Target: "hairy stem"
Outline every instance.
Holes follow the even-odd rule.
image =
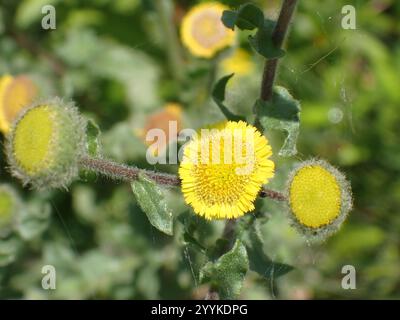
[[[275,46],[281,48],[289,28],[290,22],[297,4],[298,0],[284,0],[281,9],[279,17],[272,36],[272,40]],[[273,87],[276,75],[278,64],[278,59],[268,59],[265,63],[261,86],[261,99],[265,101],[271,100],[273,91]]]
[[[285,196],[285,195],[280,192],[264,188],[260,191],[259,195],[261,198],[265,198],[266,197],[270,198],[274,200],[281,201],[285,201],[287,200]]]
[[[88,157],[83,157],[85,158],[80,159],[80,165],[84,168],[96,172],[113,179],[125,181],[129,182],[138,179],[139,173],[143,174],[152,180],[156,183],[161,185],[172,186],[180,186],[180,179],[175,175],[137,168],[137,167],[128,166],[116,163],[108,160]]]

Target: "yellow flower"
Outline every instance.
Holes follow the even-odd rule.
[[[58,98],[52,100],[37,104],[25,110],[14,123],[7,141],[8,160],[14,176],[22,180],[23,184],[30,184],[35,187],[39,188],[52,187],[64,187],[78,174],[78,163],[79,159],[86,151],[86,135],[85,128],[86,124],[79,114],[74,106],[69,104],[65,104]]]
[[[225,27],[221,20],[222,12],[228,9],[227,7],[216,2],[207,2],[194,6],[184,17],[181,26],[181,36],[183,44],[187,47],[192,54],[199,57],[210,58],[216,54],[219,51],[234,44],[235,40],[235,36],[234,31]]]
[[[227,57],[221,61],[221,67],[224,74],[229,74],[233,73],[237,76],[245,76],[252,73],[254,69],[254,65],[252,61],[251,62],[251,57],[249,53],[244,49],[238,48],[233,54]]]
[[[312,160],[304,162],[293,171],[288,181],[288,200],[293,219],[296,225],[307,235],[329,235],[336,231],[344,220],[351,207],[351,196],[350,187],[343,174],[323,160]]]
[[[182,190],[186,203],[190,204],[196,213],[209,219],[237,218],[254,209],[254,202],[263,184],[268,182],[274,173],[274,163],[268,158],[273,154],[267,139],[254,127],[242,121],[236,122],[229,121],[223,129],[202,130],[201,134],[194,137],[185,147],[179,170],[179,175],[182,181]]]
[[[4,133],[8,132],[11,124],[24,107],[25,108],[31,104],[33,100],[37,95],[38,90],[34,83],[26,76],[21,76],[13,77],[9,75],[6,75],[0,78],[0,130]]]

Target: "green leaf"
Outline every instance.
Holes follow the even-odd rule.
[[[97,124],[91,119],[88,119],[86,127],[86,149],[89,156],[93,157],[97,157],[101,155],[100,133],[101,132]],[[97,177],[96,173],[92,171],[82,169],[79,174],[82,181],[90,182],[94,182]]]
[[[212,97],[215,103],[217,104],[221,111],[228,120],[236,121],[240,121],[241,120],[245,121],[245,117],[233,114],[224,104],[226,87],[226,86],[229,80],[231,79],[234,74],[230,74],[221,78],[216,84],[212,92]]]
[[[224,11],[221,19],[225,26],[233,30],[235,26],[242,30],[251,30],[258,29],[255,35],[249,37],[250,44],[257,53],[268,59],[281,58],[286,52],[280,48],[275,46],[272,40],[272,36],[276,23],[273,21],[268,19],[264,19],[264,14],[258,7],[250,3],[241,6],[235,11],[228,10]]]
[[[21,210],[20,214],[17,221],[17,230],[22,239],[26,240],[30,240],[35,238],[39,236],[48,228],[50,221],[51,207],[48,203],[44,203],[40,201],[31,201],[25,210]]]
[[[263,245],[263,241],[259,227],[259,224],[257,220],[252,221],[251,225],[248,225],[241,236],[243,242],[247,250],[250,266],[250,270],[254,271],[264,278],[269,280],[277,278],[293,270],[293,267],[289,265],[272,261],[264,252]]]
[[[250,44],[257,53],[268,59],[281,58],[286,52],[282,49],[277,47],[273,44],[272,37],[273,29],[274,31],[275,22],[269,20],[265,20],[263,24],[259,28],[254,36],[249,36],[249,40]]]
[[[222,15],[221,20],[225,26],[226,27],[233,30],[235,26],[237,18],[238,15],[236,11],[226,10],[224,10]]]
[[[235,25],[242,30],[252,30],[261,26],[262,26],[264,19],[264,15],[262,11],[258,7],[251,3],[247,3],[239,7],[239,9],[234,11],[228,10],[224,11],[221,19],[225,26],[233,30]]]
[[[297,153],[296,144],[300,127],[300,113],[301,109],[299,101],[294,99],[285,88],[276,86],[274,90],[272,101],[268,101],[256,100],[255,111],[264,130],[282,130],[287,132],[287,136],[283,145],[278,154],[282,156],[292,156]]]
[[[201,283],[210,283],[212,288],[218,292],[221,299],[235,299],[240,293],[244,279],[249,267],[249,263],[246,248],[240,240],[236,240],[235,244],[231,250],[222,256],[215,262],[208,262],[200,271],[200,279]]]
[[[15,237],[12,237],[8,239],[0,239],[0,267],[6,266],[7,265],[15,261],[20,244],[19,240]]]
[[[187,232],[184,232],[183,237],[184,242],[191,245],[192,247],[197,249],[200,252],[204,254],[205,254],[207,250],[203,245],[199,243],[199,241],[192,236],[192,235]]]
[[[199,238],[205,235],[208,235],[213,232],[212,226],[203,218],[197,215],[191,210],[186,210],[178,216],[177,220],[180,222],[183,228],[183,239],[186,244],[190,247],[200,252],[205,255],[208,255],[209,251]]]
[[[150,223],[156,228],[162,232],[169,235],[173,235],[173,218],[171,210],[167,206],[164,196],[160,188],[151,180],[144,175],[140,173],[137,180],[131,183],[132,190],[139,205],[146,215]]]
[[[99,155],[101,149],[99,140],[100,134],[100,130],[98,126],[93,120],[89,119],[87,122],[86,130],[87,140],[87,147],[88,153],[89,155],[94,157]]]

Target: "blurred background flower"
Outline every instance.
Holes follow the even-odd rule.
[[[157,111],[151,114],[146,117],[144,127],[135,129],[134,131],[143,141],[150,149],[153,145],[153,152],[154,156],[158,156],[160,154],[165,152],[169,144],[177,141],[178,135],[181,129],[183,129],[182,124],[182,107],[180,104],[171,102],[164,105],[161,111]],[[153,129],[158,129],[162,130],[165,135],[165,141],[161,140],[159,141],[147,140],[146,137],[148,132]]]
[[[221,68],[223,73],[226,74],[234,73],[236,77],[233,79],[237,79],[239,77],[249,75],[254,72],[255,66],[251,59],[251,55],[245,50],[240,47],[232,52],[229,56],[225,57],[221,62]]]
[[[23,108],[29,106],[38,95],[38,88],[28,76],[21,75],[19,76],[13,77],[9,75],[0,76],[0,129],[3,133],[7,133],[9,130],[11,125],[17,116],[19,112],[21,112]]]
[[[230,8],[217,2],[205,2],[194,6],[190,9],[182,19],[181,32],[182,43],[186,46],[193,55],[206,58],[210,58],[223,48],[230,46],[234,43],[235,37],[234,31],[228,29],[223,25],[221,20],[222,12]]]

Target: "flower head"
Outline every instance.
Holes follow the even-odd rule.
[[[0,78],[0,130],[4,133],[8,132],[12,123],[22,109],[30,105],[35,97],[37,96],[38,91],[36,86],[31,79],[26,76],[20,75],[22,76],[13,77],[9,75],[6,75]]]
[[[322,160],[311,160],[304,162],[297,167],[291,174],[288,181],[287,194],[292,219],[297,227],[307,235],[310,236],[325,237],[337,231],[341,224],[344,220],[352,206],[352,201],[350,187],[343,174],[326,162]]]
[[[235,40],[235,36],[234,31],[229,29],[224,26],[221,20],[222,12],[228,8],[220,3],[214,2],[206,2],[195,6],[184,16],[181,27],[181,36],[183,44],[188,48],[193,55],[206,58],[210,58],[216,54],[219,51],[234,44]]]
[[[185,147],[179,170],[179,175],[182,181],[182,191],[186,202],[191,205],[196,213],[209,219],[237,218],[254,209],[254,202],[261,188],[262,184],[267,183],[274,173],[274,163],[268,158],[273,154],[266,138],[254,127],[242,121],[236,122],[228,121],[224,127],[220,129],[202,130],[200,135],[195,136]]]
[[[7,144],[8,160],[14,176],[22,180],[24,184],[30,184],[35,187],[39,188],[50,187],[65,187],[78,174],[78,160],[86,151],[85,129],[86,125],[76,109],[73,105],[63,103],[60,99],[56,99],[35,104],[24,111],[14,123],[11,129]]]
[[[20,202],[19,198],[16,193],[9,185],[5,184],[1,184],[0,187],[0,237],[7,235],[11,230],[15,220],[15,216],[18,211],[19,205],[20,207]]]
[[[224,74],[229,74],[233,73],[237,76],[245,76],[252,73],[254,69],[254,65],[252,61],[251,62],[251,57],[249,53],[244,49],[238,48],[233,53],[233,54],[227,57],[221,61],[221,66]]]
[[[146,119],[143,129],[135,130],[136,134],[148,145],[155,150],[151,150],[154,156],[158,156],[158,153],[163,153],[167,148],[170,143],[176,141],[178,133],[181,129],[182,125],[182,108],[180,104],[176,103],[167,103],[162,110],[152,114]],[[148,141],[146,138],[148,132],[153,129],[160,129],[165,133],[166,139],[164,144],[160,141],[158,141],[158,144],[152,144],[152,141]]]

